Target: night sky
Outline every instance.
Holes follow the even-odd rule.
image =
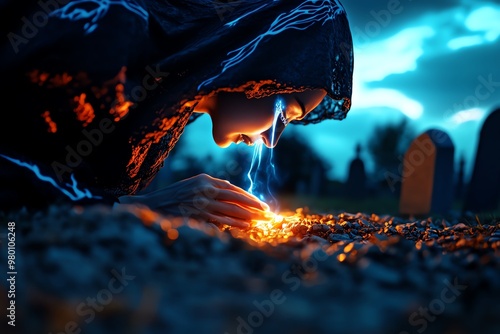
[[[314,125],[302,126],[298,125],[290,126],[285,132],[306,136],[312,147],[333,166],[328,175],[333,179],[344,180],[357,143],[366,144],[376,125],[399,121],[406,116],[418,134],[431,128],[442,129],[449,133],[455,145],[455,159],[457,163],[462,155],[466,158],[466,173],[471,173],[480,129],[483,121],[489,113],[500,106],[500,1],[454,0],[361,0],[351,1],[343,0],[350,23],[355,50],[354,77],[352,108],[344,121],[327,121]],[[187,128],[181,140],[198,156],[211,155],[221,160],[230,148],[222,149],[217,147],[211,136],[211,121],[206,114]],[[366,149],[362,155],[369,173],[373,167]]]

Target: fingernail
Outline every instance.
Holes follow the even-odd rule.
[[[267,203],[261,202],[261,207],[267,211],[270,211],[270,209],[269,205],[265,204]]]

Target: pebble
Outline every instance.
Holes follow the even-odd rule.
[[[313,233],[322,233],[330,231],[330,226],[325,224],[314,224],[311,229]]]
[[[88,298],[106,298],[104,291],[113,277],[110,269],[121,270],[134,277],[111,304],[105,306],[106,312],[97,312],[91,325],[93,333],[105,333],[114,319],[124,313],[122,333],[141,322],[149,324],[153,318],[156,325],[174,332],[205,332],[208,327],[214,332],[238,333],[238,328],[251,332],[241,323],[260,320],[256,311],[269,310],[271,297],[283,300],[282,305],[274,304],[272,316],[263,317],[263,325],[254,332],[328,333],[333,330],[340,333],[397,333],[416,329],[408,323],[409,316],[421,308],[436,307],[444,287],[456,277],[460,283],[467,282],[467,292],[445,307],[453,314],[454,325],[460,326],[466,321],[479,327],[485,322],[500,327],[491,320],[492,310],[496,310],[500,293],[500,260],[495,250],[500,241],[500,221],[493,221],[480,227],[461,223],[426,220],[412,221],[398,217],[357,214],[313,215],[304,210],[298,212],[300,219],[288,225],[296,233],[286,244],[257,246],[244,238],[244,233],[235,237],[226,229],[211,233],[185,226],[177,227],[179,234],[176,240],[165,241],[165,232],[155,225],[145,226],[136,215],[121,213],[120,218],[103,209],[68,215],[66,210],[54,208],[49,212],[32,216],[26,215],[18,224],[32,220],[29,229],[19,226],[16,245],[20,261],[17,265],[19,291],[42,291],[43,295],[15,300],[26,319],[33,319],[30,332],[36,332],[41,326],[49,332],[61,332],[51,327],[55,319],[44,318],[38,310],[43,309],[48,314],[60,314],[62,305],[69,307]],[[449,316],[439,316],[429,326],[426,333],[451,332]],[[6,251],[0,254],[0,269],[5,272],[6,257]],[[352,321],[353,316],[363,319],[368,308],[371,321]],[[0,282],[0,288],[5,290],[6,282]],[[152,327],[143,331],[155,333]],[[332,325],[332,316],[339,320]]]
[[[330,234],[329,239],[334,242],[342,241],[346,241],[350,240],[350,237],[348,235],[344,234],[332,234],[334,233]]]
[[[455,225],[454,224],[453,229],[458,230],[464,230],[469,228],[468,226],[462,223],[460,223]]]

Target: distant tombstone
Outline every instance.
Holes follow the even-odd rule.
[[[362,198],[366,196],[367,186],[367,179],[364,162],[361,158],[361,146],[359,143],[356,147],[356,156],[351,162],[349,167],[349,171],[348,178],[345,185],[345,196],[352,198]]]
[[[464,179],[465,175],[465,158],[462,156],[459,163],[459,167],[457,175],[456,185],[455,192],[455,199],[459,201],[462,201],[464,196],[465,183]]]
[[[324,183],[323,177],[325,174],[325,172],[321,164],[321,161],[317,160],[316,160],[312,167],[310,176],[309,187],[309,195],[314,196],[318,196],[321,194]]]
[[[464,209],[468,211],[479,212],[495,211],[498,207],[500,199],[500,109],[495,109],[486,119],[483,124],[476,153],[475,163],[472,176],[469,183],[466,199],[464,205]]]
[[[412,142],[404,157],[403,168],[403,176],[401,189],[400,206],[400,214],[411,215],[444,214],[448,213],[451,208],[454,196],[454,146],[448,134],[440,130],[434,129],[430,129],[419,136]]]

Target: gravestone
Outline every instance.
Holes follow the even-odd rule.
[[[463,199],[465,191],[465,179],[464,181],[465,175],[465,158],[466,157],[462,156],[459,163],[459,167],[458,171],[457,176],[455,191],[455,199],[461,202]]]
[[[473,171],[468,187],[467,195],[464,205],[464,210],[476,212],[496,211],[499,206],[500,192],[500,108],[495,110],[488,116],[484,122],[481,130],[475,159],[475,163]]]
[[[345,184],[344,195],[350,198],[354,198],[358,199],[362,198],[366,196],[367,188],[367,179],[364,162],[361,158],[361,151],[362,149],[360,144],[357,144],[356,149],[356,156],[351,162],[349,168],[348,178]]]
[[[400,202],[400,213],[404,215],[415,215],[444,214],[448,213],[451,208],[454,196],[454,145],[447,133],[437,129],[430,129],[414,139],[404,156]]]

